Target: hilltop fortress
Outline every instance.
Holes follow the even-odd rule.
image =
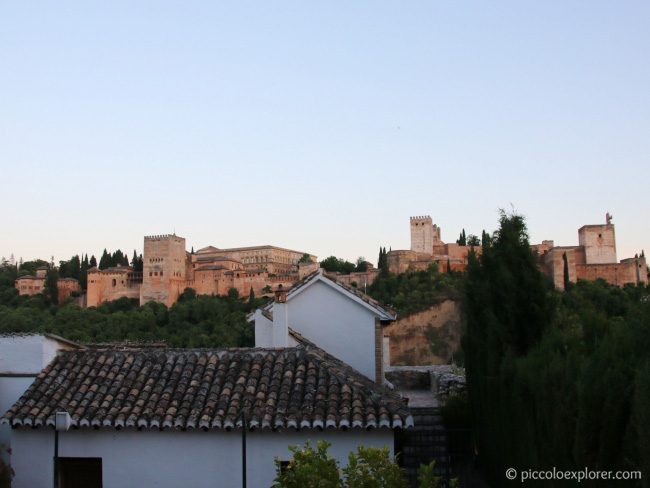
[[[444,243],[441,239],[441,228],[432,222],[432,218],[427,215],[423,216],[410,217],[410,227],[411,249],[390,251],[387,256],[389,271],[393,273],[402,273],[407,271],[426,270],[431,263],[436,263],[441,272],[453,271],[465,271],[468,253],[472,250],[470,246],[463,246],[456,243]]]
[[[124,297],[138,299],[141,305],[152,300],[171,306],[186,288],[193,288],[197,294],[213,295],[225,295],[232,287],[242,295],[247,295],[251,288],[257,296],[281,284],[287,288],[300,279],[318,268],[316,256],[302,252],[268,245],[227,249],[220,249],[210,246],[191,252],[186,251],[186,238],[174,235],[144,236],[143,273],[137,273],[128,267],[115,267],[102,270],[95,268],[88,270],[87,297],[87,307]],[[309,256],[311,262],[300,263],[305,254]]]
[[[540,269],[552,279],[557,288],[564,288],[565,272],[569,281],[602,279],[613,285],[622,286],[629,283],[634,284],[648,284],[648,269],[644,253],[617,262],[615,230],[611,215],[607,213],[605,224],[585,225],[578,230],[578,246],[555,246],[553,240],[545,240],[540,244],[531,245],[531,249],[536,252]],[[441,228],[432,223],[431,216],[410,217],[411,249],[390,251],[388,255],[389,272],[396,273],[426,269],[432,263],[436,263],[440,271],[464,271],[467,265],[468,254],[473,247],[452,243],[444,243],[441,239]],[[481,246],[473,248],[480,254]]]

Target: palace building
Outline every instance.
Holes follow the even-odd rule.
[[[602,279],[613,285],[622,286],[626,284],[648,284],[648,269],[644,253],[618,261],[616,250],[615,228],[611,216],[608,212],[605,224],[585,225],[578,230],[578,246],[555,246],[553,240],[546,240],[539,244],[531,245],[531,249],[537,254],[540,269],[553,280],[556,288],[564,288],[565,277],[569,281]],[[393,273],[400,273],[427,269],[432,263],[437,263],[439,271],[464,271],[467,265],[468,255],[472,247],[460,245],[456,243],[444,243],[441,239],[441,228],[433,223],[430,216],[410,217],[411,250],[397,250],[388,252],[388,270]],[[473,248],[478,253],[482,252],[480,246]]]
[[[138,274],[128,267],[117,267],[100,270],[92,267],[88,272],[87,306],[93,306],[123,297],[138,299],[141,305],[152,300],[171,306],[186,288],[193,288],[198,294],[211,295],[224,295],[234,288],[242,295],[249,294],[251,287],[256,295],[265,293],[281,284],[287,287],[318,268],[317,257],[302,252],[269,245],[224,249],[209,246],[194,252],[187,252],[185,238],[173,234],[144,237],[143,272]],[[310,262],[300,262],[305,254],[309,257]]]

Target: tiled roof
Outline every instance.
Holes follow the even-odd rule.
[[[229,269],[224,266],[220,265],[206,265],[202,266],[199,267],[194,270],[196,271],[218,270]]]
[[[413,420],[408,409],[397,395],[385,388],[376,385],[349,366],[315,347],[301,345],[293,348],[274,349],[178,350],[94,350],[63,352],[42,372],[18,401],[3,417],[2,422],[15,426],[53,426],[55,412],[65,410],[71,415],[73,427],[122,427],[172,429],[229,429],[241,426],[241,411],[245,411],[249,429],[304,428],[399,428],[413,426]]]

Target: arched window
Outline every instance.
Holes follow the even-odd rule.
[[[116,285],[116,279],[112,279],[112,286],[115,287]]]

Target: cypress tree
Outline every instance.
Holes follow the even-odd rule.
[[[563,282],[564,290],[568,290],[570,281],[569,276],[569,272],[568,261],[566,253],[567,252],[563,253]]]
[[[84,290],[87,288],[87,272],[89,267],[89,263],[87,254],[85,254],[82,261],[80,265],[80,273],[79,280],[81,288]]]
[[[111,257],[108,253],[106,249],[104,249],[104,250],[101,257],[99,261],[99,269],[105,269],[112,266],[111,263]]]
[[[536,265],[535,256],[531,252],[523,216],[501,213],[500,227],[489,244],[483,243],[483,254],[478,258],[474,252],[469,252],[465,291],[465,310],[467,327],[463,342],[466,359],[468,389],[477,444],[493,479],[502,480],[506,462],[512,462],[511,453],[521,451],[525,446],[512,444],[527,433],[513,432],[513,423],[509,417],[517,407],[527,412],[527,399],[511,397],[511,371],[514,360],[523,356],[540,341],[543,331],[553,321],[554,311],[550,286]]]
[[[48,270],[46,276],[44,286],[44,293],[49,300],[51,304],[58,305],[58,272],[52,265]]]
[[[97,260],[94,255],[91,255],[91,257],[89,263],[89,268],[97,267],[98,265]]]
[[[467,244],[467,240],[466,236],[465,229],[463,228],[458,240],[457,239],[457,244],[461,245],[462,246],[466,246]]]

